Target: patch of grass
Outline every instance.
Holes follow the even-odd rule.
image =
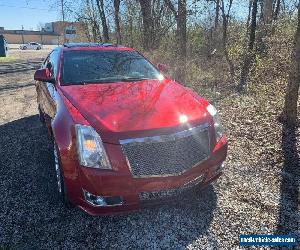
[[[17,58],[13,56],[8,56],[6,57],[0,57],[0,63],[12,62],[17,61]]]

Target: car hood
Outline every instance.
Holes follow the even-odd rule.
[[[60,86],[60,88],[65,96],[90,124],[100,133],[102,140],[107,142],[116,143],[121,139],[150,136],[159,133],[166,133],[172,130],[184,129],[209,120],[205,107],[208,103],[202,98],[196,95],[190,90],[171,80],[165,79],[163,80],[146,80],[134,82],[122,82],[114,83]]]

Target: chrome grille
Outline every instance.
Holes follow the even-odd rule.
[[[150,137],[122,140],[120,141],[123,152],[125,155],[133,177],[137,178],[161,176],[172,176],[179,175],[197,165],[208,158],[210,151],[210,142],[209,138],[208,125],[206,124],[201,126],[195,127],[188,130],[182,131],[174,134]]]

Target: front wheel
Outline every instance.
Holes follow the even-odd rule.
[[[57,189],[59,198],[63,203],[65,206],[69,208],[73,206],[72,205],[68,197],[67,190],[65,184],[63,172],[61,167],[61,163],[59,153],[58,147],[54,141],[53,146],[54,161],[56,177]]]

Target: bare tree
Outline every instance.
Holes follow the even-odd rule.
[[[215,26],[214,24],[215,28],[216,29],[217,29],[219,25],[219,21],[220,9],[220,0],[215,0]]]
[[[139,11],[139,5],[138,8],[136,4],[132,4],[132,0],[123,0],[125,6],[124,7],[125,12],[124,14],[123,39],[123,43],[127,44],[131,47],[137,46],[135,45],[138,44],[140,40],[141,40],[139,35],[137,40],[137,38],[135,32],[139,22],[140,16],[137,16],[137,12]]]
[[[284,108],[282,116],[282,120],[288,124],[293,126],[297,124],[298,123],[297,110],[298,112],[297,105],[299,97],[300,74],[300,3],[298,3],[298,23],[297,30],[295,35],[294,44],[294,48],[291,57],[292,60],[290,73],[289,80],[286,90],[286,92]]]
[[[121,31],[120,24],[119,9],[120,11],[120,0],[114,0],[114,16],[116,31],[117,43],[120,44],[122,43]]]
[[[178,49],[177,54],[177,63],[179,67],[177,69],[175,78],[179,80],[180,81],[184,81],[185,79],[186,63],[186,58],[187,50],[186,46],[187,40],[187,30],[186,25],[187,21],[187,17],[186,0],[178,0],[178,12],[171,1],[172,0],[165,0],[166,5],[167,5],[174,15],[176,22],[177,29],[176,30],[177,45]]]
[[[152,49],[151,42],[153,38],[153,19],[151,13],[151,5],[152,1],[148,0],[148,1],[143,0],[139,0],[139,1],[141,8],[143,23],[143,47],[145,50],[149,50]]]
[[[76,19],[84,24],[86,36],[89,41],[97,42],[101,42],[102,40],[99,22],[98,21],[98,16],[99,14],[93,0],[85,0],[82,4],[82,8],[80,8],[80,11],[76,13]]]
[[[274,0],[261,0],[261,9],[260,20],[258,24],[257,33],[257,51],[261,54],[265,53],[267,50],[266,38],[270,35],[272,31],[273,15],[273,10]]]
[[[145,50],[150,50],[158,48],[160,44],[162,37],[166,34],[169,29],[171,25],[170,18],[172,14],[169,9],[166,5],[163,0],[151,0],[147,1],[143,0],[139,0],[140,5],[142,14],[143,32],[143,46]]]
[[[65,30],[66,27],[65,26],[65,11],[64,0],[61,0],[61,12],[62,16],[63,28],[63,43],[67,42],[66,41],[66,37]]]
[[[179,80],[184,81],[185,79],[186,63],[187,45],[187,29],[186,27],[187,19],[186,0],[178,0],[178,8],[177,29],[177,38],[179,46],[179,59],[182,63],[180,68],[179,69],[177,77]]]
[[[262,20],[265,25],[270,25],[272,23],[273,11],[273,1],[275,0],[263,0],[262,2],[263,6],[261,16]]]
[[[96,0],[97,5],[101,20],[103,31],[103,36],[104,42],[108,42],[109,40],[109,31],[107,23],[105,11],[104,6],[104,1],[102,0]]]
[[[227,43],[228,43],[228,28],[230,16],[231,7],[232,7],[233,0],[229,0],[227,11],[225,9],[225,4],[224,0],[221,0],[221,4],[222,18],[222,41],[223,49],[226,60],[228,64],[230,74],[231,78],[231,82],[234,82],[235,74],[235,69],[234,64],[229,55]]]
[[[253,0],[249,0],[248,15],[246,25],[247,31],[247,35],[249,30],[251,18],[251,13]]]
[[[274,11],[273,16],[273,20],[277,20],[278,18],[281,6],[281,0],[276,0],[274,3],[274,8],[273,6]]]
[[[254,57],[254,53],[253,52],[255,40],[256,33],[256,29],[257,21],[256,23],[257,16],[258,0],[253,0],[252,12],[251,23],[250,33],[249,38],[249,42],[247,50],[245,54],[245,56],[241,72],[240,85],[239,83],[238,89],[240,92],[244,92],[247,84],[247,81],[250,70],[251,65]]]

